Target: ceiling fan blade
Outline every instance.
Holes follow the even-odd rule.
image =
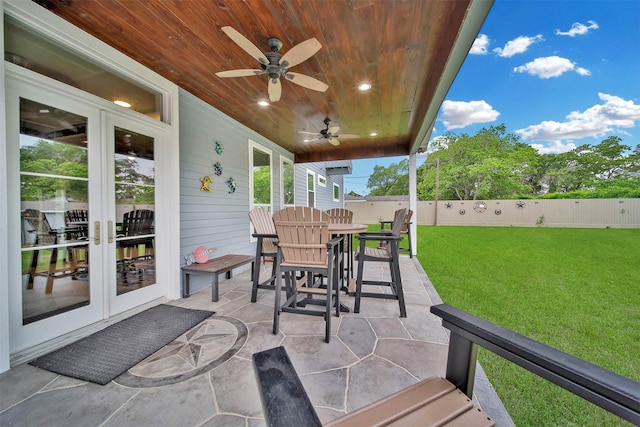
[[[233,70],[223,71],[215,73],[215,75],[222,78],[231,77],[241,77],[257,75],[264,74],[266,71],[259,69],[237,69]]]
[[[276,102],[280,100],[281,94],[281,89],[282,91],[280,80],[278,79],[269,79],[268,86],[268,90],[269,98],[271,102]]]
[[[301,131],[297,131],[302,134],[314,135],[318,135],[318,132],[313,132]]]
[[[339,133],[338,138],[343,139],[351,139],[360,138],[360,136],[355,134],[340,134]]]
[[[335,146],[339,146],[340,145],[340,141],[337,139],[332,137],[328,139],[328,142]]]
[[[328,89],[328,85],[316,79],[306,75],[297,73],[287,73],[285,76],[288,80],[299,85],[309,89],[315,90],[320,92],[324,92]]]
[[[236,44],[253,57],[261,63],[267,65],[269,62],[267,58],[261,50],[245,37],[232,27],[226,26],[221,28]]]
[[[279,64],[287,68],[295,66],[313,56],[322,46],[317,39],[311,38],[293,47],[281,57]]]
[[[329,127],[327,130],[328,133],[333,135],[338,133],[340,129],[340,127],[336,125]]]

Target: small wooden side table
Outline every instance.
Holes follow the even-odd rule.
[[[236,268],[254,261],[255,257],[251,255],[241,255],[229,254],[211,259],[205,263],[200,264],[196,263],[182,267],[182,298],[189,297],[190,293],[189,284],[189,274],[212,274],[212,301],[217,302],[219,298],[218,293],[219,274],[226,273],[228,279],[232,278],[232,270]]]

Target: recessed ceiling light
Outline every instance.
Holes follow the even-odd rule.
[[[358,90],[361,91],[366,91],[371,89],[372,85],[369,83],[360,83],[362,84],[358,85]]]
[[[50,110],[45,108],[42,109],[41,110],[40,108],[39,113],[44,114],[46,114],[50,112]]]
[[[263,100],[258,102],[258,105],[263,106],[263,107],[271,105],[269,103],[269,102]]]
[[[119,100],[115,100],[114,103],[118,105],[126,108],[130,108],[131,106],[131,104],[125,101]]]
[[[371,131],[370,136],[374,137],[378,135],[378,133],[376,132],[372,132]]]

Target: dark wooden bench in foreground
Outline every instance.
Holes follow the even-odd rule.
[[[339,427],[363,427],[392,425],[397,426],[441,426],[488,427],[496,425],[487,415],[473,405],[472,401],[448,381],[438,377],[431,377],[380,400],[329,422],[324,426]],[[253,354],[254,367],[264,413],[266,424],[273,427],[306,427],[323,426],[283,346],[277,347]]]
[[[431,307],[431,312],[443,318],[443,325],[451,331],[447,366],[446,379],[432,377],[330,422],[327,426],[383,426],[391,424],[395,426],[434,425],[466,426],[493,425],[493,421],[471,403],[478,345],[483,347],[503,357],[636,425],[640,425],[640,383],[624,377],[445,304]],[[284,348],[276,347],[253,355],[254,367],[266,422],[268,426],[318,426],[322,425]]]
[[[208,260],[206,263],[198,264],[197,263],[182,267],[182,297],[186,299],[190,294],[189,278],[190,274],[208,274],[212,275],[212,301],[217,302],[219,298],[218,291],[218,275],[226,273],[228,279],[232,277],[232,270],[246,264],[254,261],[255,257],[251,255],[239,255],[229,254]]]

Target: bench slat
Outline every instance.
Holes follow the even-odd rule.
[[[331,427],[353,427],[394,426],[398,427],[419,425],[424,426],[447,426],[457,421],[463,415],[466,423],[456,425],[481,426],[494,426],[494,422],[482,411],[474,407],[471,401],[448,381],[439,377],[431,377],[391,395],[330,422],[324,426]]]

